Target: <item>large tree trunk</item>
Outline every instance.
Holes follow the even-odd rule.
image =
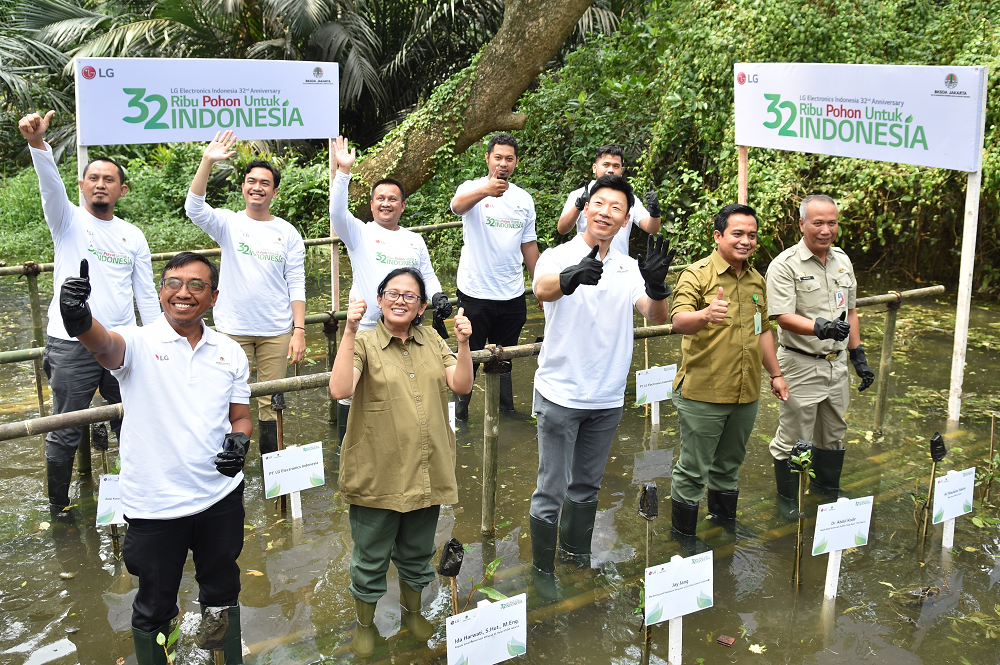
[[[512,110],[517,100],[557,53],[593,0],[507,0],[501,28],[473,63],[437,89],[426,103],[410,115],[357,165],[351,185],[351,201],[366,201],[371,183],[385,177],[392,177],[403,183],[408,193],[415,191],[434,174],[436,157],[460,153],[490,132],[522,129],[527,117]],[[359,206],[359,214],[371,218],[368,206]]]

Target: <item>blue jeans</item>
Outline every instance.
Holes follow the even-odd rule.
[[[595,500],[600,489],[614,435],[623,413],[623,407],[604,409],[578,409],[562,407],[547,399],[535,389],[534,396],[534,410],[537,416],[539,463],[537,486],[531,498],[530,514],[538,519],[551,523],[556,523],[562,503],[567,498],[580,503]]]

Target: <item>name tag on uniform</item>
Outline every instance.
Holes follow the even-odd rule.
[[[756,335],[760,335],[762,331],[762,317],[760,312],[754,313],[754,331]]]
[[[806,281],[815,279],[816,278],[812,275],[804,275],[799,277],[800,282],[801,281]]]
[[[845,297],[843,291],[838,289],[835,294],[836,300],[836,308],[844,308],[846,305]]]

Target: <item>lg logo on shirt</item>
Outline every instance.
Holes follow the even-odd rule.
[[[166,354],[154,354],[155,358],[159,361],[169,361],[169,356]]]

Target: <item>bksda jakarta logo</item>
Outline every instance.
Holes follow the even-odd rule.
[[[318,66],[313,69],[312,73],[314,77],[314,78],[318,79],[322,78],[323,74],[324,73],[322,68]]]
[[[950,89],[954,89],[957,86],[958,82],[957,76],[953,73],[949,73],[946,77],[944,82],[946,87]]]

